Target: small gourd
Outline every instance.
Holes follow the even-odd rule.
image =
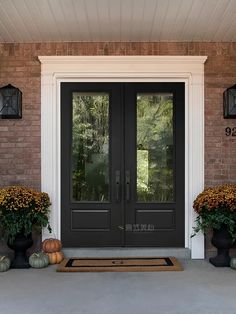
[[[52,238],[48,238],[50,239],[45,239],[42,243],[42,250],[47,253],[51,253],[60,251],[62,247],[62,244],[60,240]]]
[[[11,263],[9,258],[5,256],[0,256],[0,272],[3,272],[7,271],[10,267],[10,265]]]
[[[61,252],[55,252],[53,253],[47,253],[47,254],[49,258],[49,263],[52,264],[57,264],[61,262],[64,258],[64,254]]]
[[[236,270],[236,257],[232,257],[234,258],[231,258],[230,265],[230,267]]]
[[[44,252],[41,252],[37,253],[33,253],[29,258],[29,263],[31,267],[36,268],[44,268],[48,266],[49,262],[49,258],[48,258],[47,254],[43,253]]]

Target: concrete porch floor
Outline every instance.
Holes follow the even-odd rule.
[[[206,314],[231,314],[236,313],[236,304],[235,300],[236,290],[236,271],[229,268],[216,268],[206,261],[200,260],[181,260],[185,270],[181,272],[109,273],[56,273],[56,266],[51,266],[45,269],[13,270],[0,274],[0,314],[53,314],[70,314],[74,313],[83,314],[132,314],[176,314]]]

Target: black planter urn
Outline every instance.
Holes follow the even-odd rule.
[[[32,234],[30,234],[27,236],[26,236],[22,233],[18,235],[17,235],[12,243],[8,241],[7,246],[13,250],[14,250],[14,258],[11,263],[11,268],[19,269],[23,269],[30,268],[29,262],[28,258],[26,254],[27,249],[28,249],[33,245]]]
[[[222,226],[219,230],[217,229],[213,229],[213,236],[211,242],[217,249],[217,256],[210,258],[209,261],[212,264],[217,267],[229,267],[230,265],[230,258],[229,251],[233,244],[233,240],[231,235],[224,224]]]

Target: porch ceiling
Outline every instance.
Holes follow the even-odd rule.
[[[38,42],[61,41],[180,41],[194,41],[225,42],[236,41],[236,0],[39,0],[0,0],[0,42]]]

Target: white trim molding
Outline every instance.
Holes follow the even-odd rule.
[[[185,88],[185,247],[190,249],[192,259],[204,258],[204,237],[201,233],[191,239],[192,230],[196,216],[193,211],[192,206],[193,201],[204,187],[204,64],[207,58],[206,56],[40,56],[39,59],[42,65],[41,78],[41,189],[49,194],[52,202],[50,222],[55,236],[60,239],[61,235],[61,192],[60,175],[61,165],[60,150],[61,136],[60,113],[60,82],[68,82],[185,82]],[[45,231],[43,237],[48,237]]]

